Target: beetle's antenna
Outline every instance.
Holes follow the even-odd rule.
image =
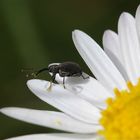
[[[35,74],[37,77],[41,72],[45,71],[48,71],[50,69],[46,68],[45,68],[38,70]]]
[[[28,68],[24,69],[21,69],[21,72],[24,72],[35,71],[33,68]],[[35,77],[35,72],[33,72],[29,74],[26,74],[26,77],[33,76]]]
[[[48,68],[44,68],[39,70],[35,70],[31,68],[29,69],[21,69],[21,72],[24,72],[35,71],[29,74],[26,74],[26,77],[33,76],[33,77],[37,77],[40,73],[44,71],[48,71]]]

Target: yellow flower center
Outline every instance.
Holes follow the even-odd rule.
[[[114,90],[116,97],[115,95],[115,99],[110,98],[108,99],[107,100],[107,107],[104,111],[100,112],[102,113],[102,118],[100,119],[100,123],[103,127],[103,130],[100,130],[99,133],[101,135],[107,140],[140,140],[140,79],[138,83],[138,84],[134,86],[131,82],[128,82],[127,85],[129,90],[120,91],[117,89]]]

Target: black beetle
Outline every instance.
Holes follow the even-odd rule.
[[[63,85],[65,89],[65,77],[78,77],[82,76],[84,80],[85,79],[89,78],[90,77],[85,77],[83,76],[83,72],[80,66],[78,66],[80,65],[74,62],[64,62],[62,63],[55,63],[49,64],[47,68],[40,69],[40,70],[35,73],[35,77],[36,76],[42,72],[44,71],[48,71],[48,72],[52,73],[52,78],[50,82],[50,87],[48,88],[51,88],[52,82],[56,81],[55,80],[56,74],[59,74],[60,77],[63,77]]]

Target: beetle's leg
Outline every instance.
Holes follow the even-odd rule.
[[[65,90],[65,77],[63,77],[63,86]]]
[[[47,90],[50,91],[52,87],[52,84],[55,80],[56,74],[54,74],[53,73],[52,78],[50,82],[50,84]]]
[[[81,74],[82,78],[84,79],[88,79],[89,77],[90,76],[84,77],[83,74]]]

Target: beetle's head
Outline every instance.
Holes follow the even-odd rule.
[[[55,73],[54,74],[58,73],[59,69],[59,64],[55,63],[52,63],[54,64],[50,64],[48,67],[48,71],[51,73]]]

